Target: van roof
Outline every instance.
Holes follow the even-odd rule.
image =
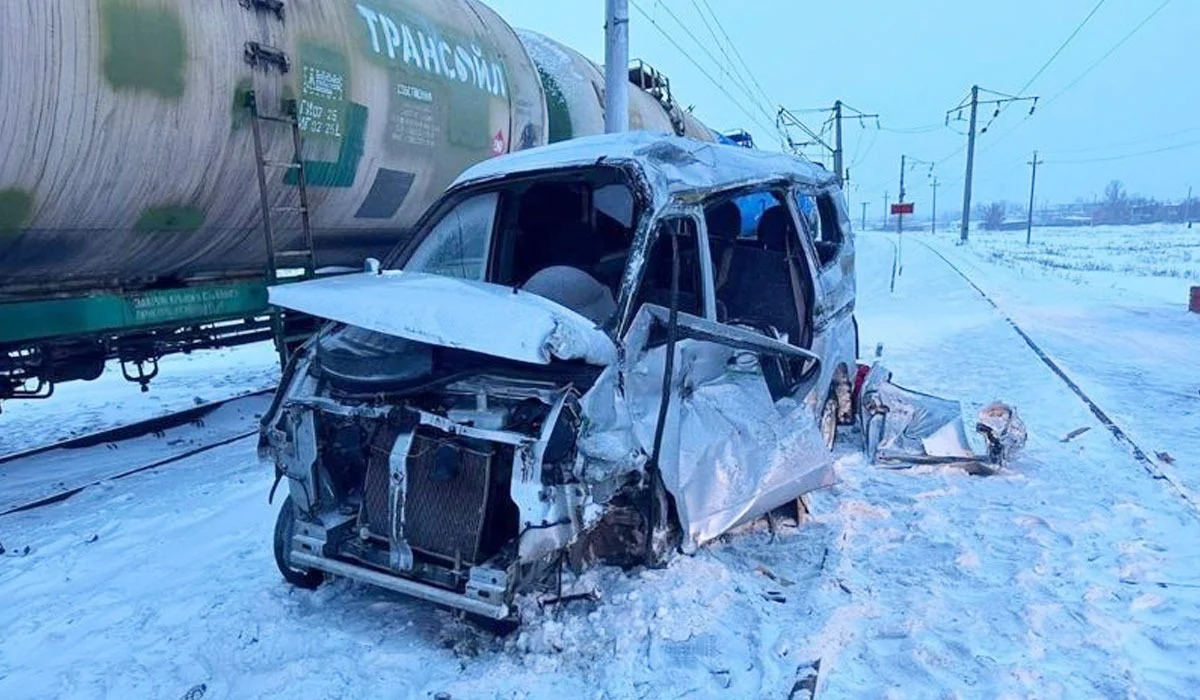
[[[654,199],[667,199],[692,193],[727,189],[760,181],[785,179],[818,189],[836,182],[836,177],[821,166],[792,155],[645,132],[635,131],[578,138],[494,158],[474,165],[459,176],[452,187],[469,186],[493,179],[539,172],[582,167],[595,164],[633,165],[641,171],[654,191]]]

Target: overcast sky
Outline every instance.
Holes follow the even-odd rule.
[[[878,216],[885,190],[896,200],[901,153],[937,164],[939,210],[961,209],[965,136],[942,126],[946,111],[964,99],[972,84],[1010,94],[1020,90],[1094,8],[1099,0],[913,0],[904,3],[891,0],[706,0],[725,30],[762,88],[762,111],[706,53],[725,60],[700,16],[705,0],[631,0],[631,57],[645,59],[670,76],[676,97],[716,130],[747,128],[764,147],[780,147],[765,110],[829,106],[837,99],[868,113],[879,112],[882,129],[847,121],[844,139],[852,183],[849,194],[856,217],[862,200],[870,202],[869,216]],[[1072,86],[1074,81],[1161,5],[1163,0],[1106,0],[1082,30],[1026,92],[1042,96],[1035,114],[1027,120],[1028,104],[1010,104],[977,141],[974,201],[1028,200],[1030,154],[1036,147],[1045,161],[1038,173],[1038,202],[1092,198],[1111,179],[1121,179],[1131,192],[1179,200],[1200,181],[1200,0],[1173,0],[1104,61]],[[603,0],[484,0],[515,26],[541,31],[603,62]],[[921,213],[929,212],[928,166],[916,166],[908,172],[906,187]],[[639,6],[688,53],[677,48],[638,10]],[[705,77],[692,60],[721,83],[734,100]],[[994,107],[980,108],[980,127],[991,118]],[[807,114],[810,125],[818,128],[823,116]],[[950,123],[964,133],[966,122]]]

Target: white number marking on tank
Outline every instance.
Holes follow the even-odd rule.
[[[298,118],[300,128],[307,133],[341,137],[342,112],[338,107],[345,99],[345,76],[336,72],[312,66],[303,66],[302,93],[303,98],[300,103]],[[325,104],[320,104],[314,100],[319,100]]]

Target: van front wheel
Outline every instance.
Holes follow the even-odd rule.
[[[300,588],[311,590],[316,588],[324,581],[324,573],[318,570],[303,569],[293,567],[290,562],[291,543],[295,527],[295,511],[290,495],[283,502],[277,518],[274,533],[274,558],[279,571],[287,582]]]

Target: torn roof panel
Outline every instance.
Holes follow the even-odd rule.
[[[817,164],[786,154],[697,141],[690,139],[646,132],[626,132],[579,138],[490,159],[469,168],[453,183],[455,188],[497,178],[549,170],[587,166],[602,161],[611,165],[629,164],[638,168],[656,189],[656,196],[684,196],[688,193],[767,179],[775,175],[810,187],[823,187],[836,181],[835,176]]]

